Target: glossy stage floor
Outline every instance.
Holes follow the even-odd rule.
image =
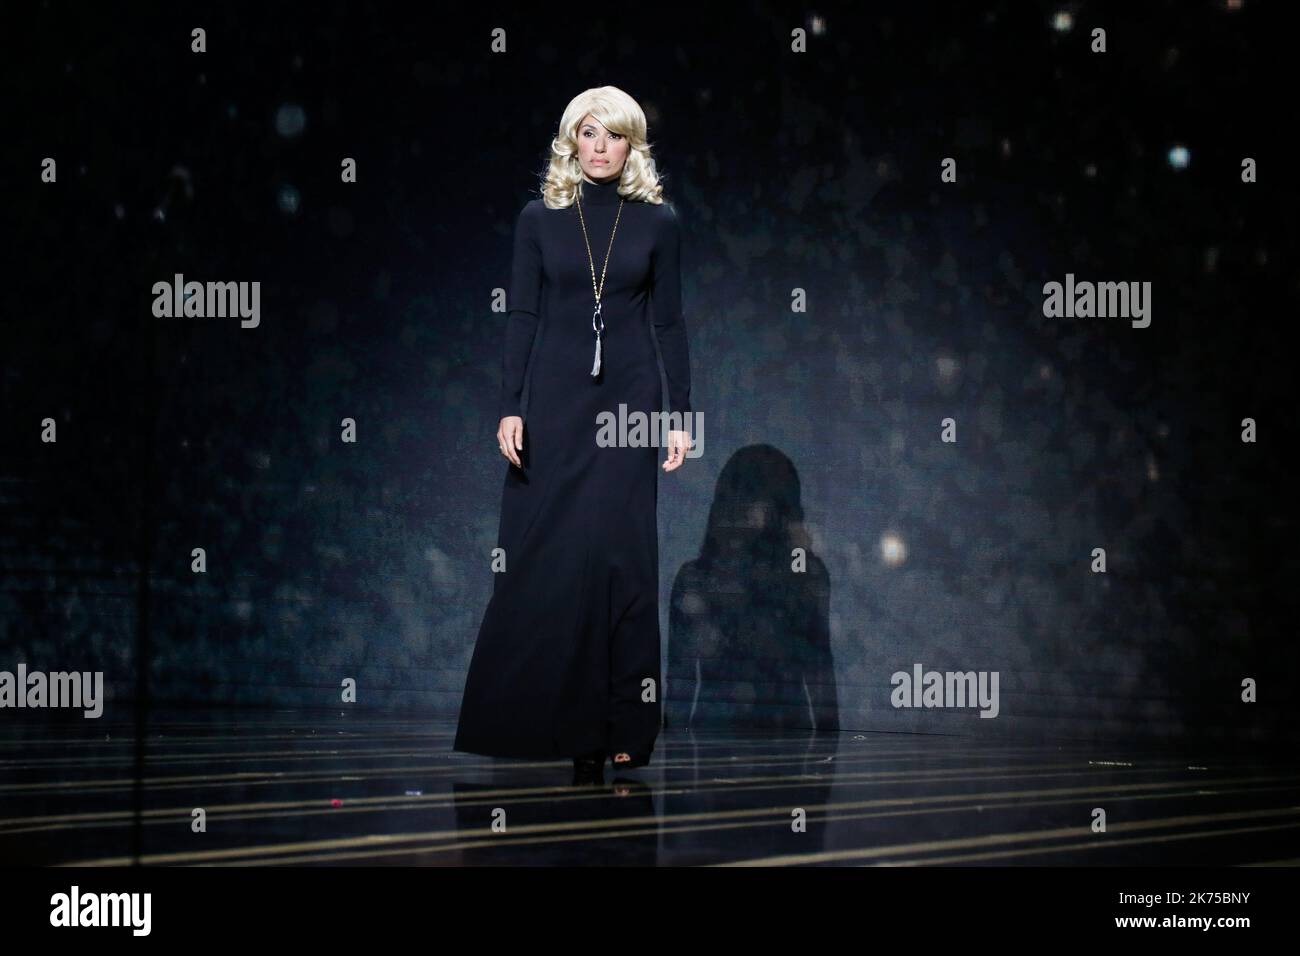
[[[495,759],[453,752],[451,723],[364,715],[228,712],[156,715],[149,722],[138,788],[133,727],[99,720],[4,721],[0,731],[0,863],[122,865],[135,861],[160,865],[709,865],[1114,865],[1295,864],[1300,861],[1300,776],[1295,758],[1090,745],[997,742],[947,736],[864,733],[664,731],[649,767],[615,773],[607,762],[603,782],[574,784],[571,760]],[[1093,832],[1094,808],[1105,810],[1106,832]]]

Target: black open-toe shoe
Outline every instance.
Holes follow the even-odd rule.
[[[616,750],[610,754],[611,763],[615,770],[624,770],[640,768],[649,764],[652,751]],[[620,761],[615,758],[625,753],[632,759]]]
[[[603,771],[603,766],[606,754],[603,750],[598,750],[588,754],[573,757],[573,762],[575,782],[579,782],[599,780]]]

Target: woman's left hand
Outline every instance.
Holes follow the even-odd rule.
[[[662,466],[665,472],[670,472],[680,467],[686,456],[686,452],[690,447],[690,440],[688,431],[674,431],[668,431],[668,457]]]

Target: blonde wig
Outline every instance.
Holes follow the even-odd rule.
[[[644,111],[632,97],[614,86],[587,89],[570,101],[562,116],[557,134],[552,140],[549,161],[543,174],[542,195],[544,205],[551,209],[567,208],[575,202],[583,177],[578,155],[578,126],[589,112],[611,132],[624,136],[630,146],[622,171],[618,188],[620,196],[627,200],[661,204],[663,189],[647,137],[647,123]]]

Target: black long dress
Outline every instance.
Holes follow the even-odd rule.
[[[610,255],[602,292],[602,371],[592,378],[594,285],[577,204],[550,210],[537,198],[525,205],[516,223],[499,414],[520,416],[525,369],[532,369],[520,469],[507,461],[497,542],[505,553],[505,571],[497,571],[467,675],[454,750],[504,757],[570,757],[600,748],[611,752],[652,750],[661,726],[661,692],[657,525],[658,476],[667,449],[650,444],[651,427],[640,447],[600,447],[598,414],[658,413],[663,397],[651,334],[657,334],[669,387],[669,411],[690,413],[689,359],[680,288],[680,228],[671,205],[622,200],[618,180],[598,185],[582,181],[580,199],[598,284],[607,249]],[[531,365],[528,358],[539,323],[542,336]]]

